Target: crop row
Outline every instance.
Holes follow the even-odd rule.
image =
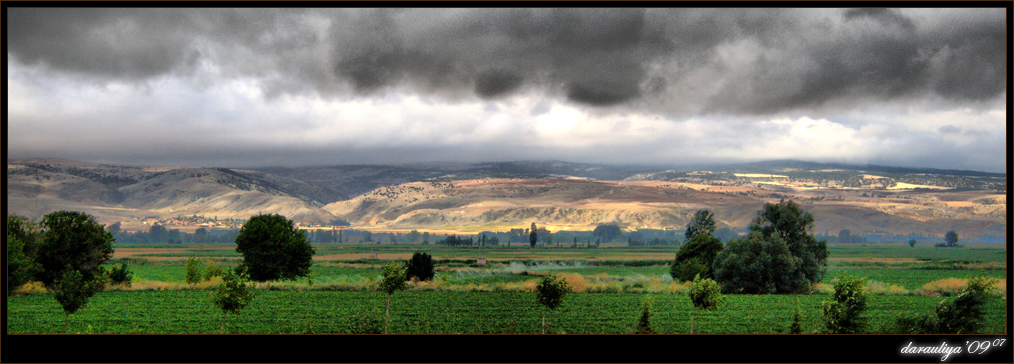
[[[389,331],[404,334],[491,334],[514,333],[530,334],[541,332],[541,317],[547,311],[538,304],[532,292],[476,292],[406,291],[393,295]],[[211,302],[212,291],[190,290],[160,291],[107,291],[94,296],[87,306],[70,317],[67,332],[78,333],[215,334],[221,329],[222,313]],[[348,334],[352,316],[366,316],[383,325],[385,293],[379,292],[307,291],[282,291],[258,290],[254,301],[239,316],[227,316],[226,333],[277,334],[301,333],[309,329],[318,334]],[[690,333],[690,315],[694,312],[687,296],[682,294],[575,294],[568,295],[558,312],[548,312],[548,322],[556,333],[587,334],[630,334],[640,312],[642,300],[650,296],[654,300],[652,322],[659,333],[677,334]],[[767,334],[784,333],[795,309],[801,309],[804,329],[814,331],[821,327],[820,301],[831,299],[826,295],[727,295],[725,303],[716,311],[695,313],[695,333],[720,334]],[[65,316],[50,293],[8,297],[8,334],[49,334],[61,332]],[[871,296],[867,314],[870,332],[878,332],[902,313],[911,315],[931,312],[942,298],[918,296]],[[1006,299],[995,299],[988,303],[986,333],[1002,333],[1007,322]]]

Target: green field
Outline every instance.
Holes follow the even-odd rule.
[[[409,254],[422,249],[433,255],[437,269],[435,281],[393,295],[390,332],[405,334],[492,334],[541,332],[542,309],[531,290],[541,273],[562,274],[585,283],[585,290],[568,295],[561,309],[548,315],[553,332],[575,334],[630,334],[646,296],[654,300],[652,323],[660,333],[678,334],[689,333],[692,308],[686,295],[667,275],[675,248],[570,248],[532,249],[525,247],[483,249],[481,255],[490,259],[484,266],[475,264],[478,248],[448,248],[436,246],[353,246],[317,246],[317,255],[364,254]],[[1006,248],[947,249],[893,245],[847,246],[833,245],[823,289],[808,295],[726,295],[726,302],[716,311],[695,314],[695,334],[784,334],[795,308],[802,310],[804,328],[810,332],[822,329],[821,302],[830,299],[825,288],[840,274],[860,276],[883,285],[897,285],[901,291],[872,293],[866,315],[870,321],[866,332],[877,333],[901,314],[929,314],[943,298],[921,291],[926,283],[952,278],[967,278],[980,272],[997,279],[1006,279]],[[190,254],[177,250],[111,261],[128,263],[135,276],[132,290],[107,290],[92,297],[87,306],[70,316],[68,333],[218,334],[223,314],[211,302],[212,288],[192,289],[184,283],[185,259],[147,260],[153,256],[174,257],[194,256],[224,268],[238,262],[230,249],[198,248]],[[309,328],[316,333],[348,333],[352,317],[371,317],[383,325],[384,294],[375,290],[385,259],[317,259],[310,278],[260,285],[253,303],[238,316],[228,316],[227,333],[278,334],[302,333]],[[60,334],[65,316],[51,293],[29,293],[8,297],[8,334]],[[1007,294],[988,303],[985,333],[1005,333]]]
[[[410,334],[467,334],[540,333],[542,309],[532,292],[464,292],[408,291],[396,293],[392,301],[391,333]],[[222,313],[210,303],[211,290],[169,290],[163,291],[107,292],[94,296],[88,307],[71,316],[67,332],[74,333],[214,334],[220,332]],[[279,291],[265,290],[259,292],[251,305],[238,316],[228,315],[226,333],[263,334],[285,334],[302,333],[308,325],[316,333],[348,333],[349,317],[374,311],[375,318],[382,323],[385,293],[379,292],[307,291]],[[556,333],[585,334],[630,334],[639,314],[642,299],[651,296],[654,300],[652,322],[660,333],[678,334],[689,333],[691,303],[685,294],[609,294],[586,293],[570,295],[558,312],[550,313],[548,320]],[[695,314],[695,333],[712,334],[784,334],[796,306],[802,310],[806,329],[813,330],[820,327],[820,301],[831,299],[826,295],[731,295],[719,310]],[[8,297],[8,333],[52,334],[61,332],[64,318],[61,308],[49,294]],[[871,296],[867,315],[871,332],[877,332],[901,313],[930,312],[941,299],[937,297],[911,296]],[[1005,300],[992,300],[987,309],[987,333],[1003,333],[1006,320]]]

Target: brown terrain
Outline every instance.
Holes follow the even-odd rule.
[[[194,215],[243,220],[260,213],[278,213],[307,227],[344,219],[355,229],[407,231],[413,229],[438,233],[471,233],[526,228],[533,222],[552,230],[591,230],[600,224],[614,223],[629,229],[682,229],[693,213],[704,208],[714,212],[719,227],[744,228],[765,204],[791,199],[816,217],[814,232],[890,233],[941,236],[948,230],[960,231],[963,236],[1006,235],[1006,212],[1005,178],[956,178],[919,175],[886,177],[871,173],[848,173],[837,170],[816,170],[790,178],[790,171],[768,173],[688,172],[672,178],[674,171],[628,174],[623,181],[595,180],[587,176],[548,178],[490,178],[434,180],[387,185],[346,199],[327,187],[265,172],[233,169],[98,164],[52,159],[7,160],[7,212],[37,218],[56,210],[82,211],[94,215],[101,224],[120,222],[123,230],[147,230],[155,217],[162,219]],[[385,179],[413,178],[405,167],[386,174],[382,168],[371,166],[368,178],[357,180],[362,187]],[[333,176],[364,174],[362,168],[343,167],[323,170]],[[180,222],[175,228],[190,232],[198,227]],[[977,183],[981,187],[955,189]]]

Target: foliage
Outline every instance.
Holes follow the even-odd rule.
[[[550,310],[554,310],[561,305],[566,294],[570,292],[570,288],[565,278],[558,278],[554,275],[551,274],[544,277],[536,286],[536,291],[538,302]]]
[[[914,239],[910,239],[908,243],[910,246],[911,247],[915,247],[915,246],[917,243],[918,242]]]
[[[537,232],[538,230],[535,223],[533,222],[530,229],[530,233],[529,238],[531,247],[535,247],[537,243],[538,239],[538,234]]]
[[[617,238],[621,235],[621,231],[618,225],[612,224],[608,224],[606,225],[599,225],[593,230],[592,235],[593,237],[600,238],[607,242],[611,241]]]
[[[798,305],[794,311],[792,320],[788,329],[789,334],[802,334],[803,330],[802,323],[802,315]]]
[[[384,333],[386,334],[388,331],[390,304],[391,297],[395,291],[406,289],[406,283],[407,269],[397,262],[392,261],[385,266],[384,269],[383,278],[380,284],[380,289],[387,293],[385,313],[385,324]]]
[[[649,297],[645,297],[642,303],[642,310],[637,323],[634,330],[634,334],[656,334],[657,332],[650,322],[651,312],[651,307],[653,303],[653,299]]]
[[[201,261],[194,257],[188,257],[186,265],[186,272],[185,281],[189,284],[195,284],[202,281],[203,273],[202,271],[203,269]]]
[[[112,283],[123,284],[129,287],[131,283],[133,273],[129,269],[126,263],[122,263],[109,269],[109,277]]]
[[[897,319],[891,329],[893,333],[902,334],[972,334],[979,333],[985,325],[986,321],[985,306],[996,290],[996,280],[980,273],[970,278],[965,288],[953,300],[947,299],[940,302],[933,313],[913,316],[903,315]]]
[[[245,269],[241,268],[231,270],[227,270],[224,276],[222,282],[217,289],[212,302],[225,313],[239,314],[253,299],[253,293],[251,290],[252,285],[249,281],[249,276]]]
[[[799,260],[791,255],[787,245],[778,237],[765,238],[759,233],[753,232],[745,237],[731,240],[717,256],[713,266],[715,279],[720,283],[724,293],[762,294],[804,292],[809,290],[809,282],[799,275],[797,265]]]
[[[757,232],[766,238],[778,237],[786,244],[792,256],[796,262],[797,274],[806,281],[807,285],[821,281],[827,265],[828,250],[826,241],[817,241],[809,231],[814,227],[814,218],[812,214],[805,212],[794,202],[781,200],[778,204],[766,204],[748,228],[750,232]]]
[[[698,309],[709,310],[715,310],[725,300],[721,293],[721,289],[715,280],[709,279],[703,279],[699,276],[694,278],[689,291],[689,297],[694,307]]]
[[[716,223],[714,219],[714,214],[706,210],[700,210],[696,212],[687,225],[685,233],[686,240],[689,241],[698,236],[703,235],[710,235],[714,233],[716,229]]]
[[[424,252],[415,252],[412,257],[407,266],[407,279],[411,279],[411,277],[416,277],[420,281],[431,281],[435,274],[433,262],[432,260],[432,256]]]
[[[822,309],[826,328],[830,333],[841,334],[856,334],[864,331],[866,324],[864,313],[867,306],[867,296],[864,290],[866,279],[852,276],[840,276],[834,284],[834,291],[832,295],[833,301],[822,301]]]
[[[713,272],[712,265],[719,252],[725,247],[720,240],[710,235],[705,234],[696,236],[681,246],[670,269],[670,274],[675,280],[682,281],[688,281],[693,280],[695,276],[699,274],[705,278],[713,278]]]
[[[102,283],[101,279],[97,279],[89,281],[85,280],[82,273],[67,266],[61,271],[61,275],[54,283],[54,297],[61,306],[66,314],[64,329],[66,332],[66,321],[69,320],[69,316],[87,304],[88,300],[102,288]]]
[[[315,251],[311,245],[304,232],[295,228],[293,222],[280,215],[258,215],[250,218],[241,230],[236,240],[236,251],[243,255],[243,265],[247,267],[252,280],[259,281],[282,279],[292,279],[306,276],[312,263],[312,257]]]
[[[37,260],[42,266],[43,271],[37,276],[39,280],[48,285],[56,281],[63,274],[63,270],[68,268],[80,272],[84,281],[91,281],[103,275],[104,271],[100,266],[112,257],[113,249],[113,236],[96,222],[93,217],[79,212],[57,211],[44,216],[41,225],[44,229],[43,242],[38,252]]]
[[[380,290],[390,295],[399,290],[405,289],[406,284],[407,269],[397,262],[390,262],[384,267],[383,278],[379,286]]]
[[[38,251],[42,244],[43,232],[39,224],[29,218],[17,215],[7,215],[6,234],[15,236],[23,245],[22,250],[25,255],[33,259],[37,259]]]
[[[41,265],[34,260],[33,257],[25,253],[25,244],[23,240],[12,234],[8,233],[6,243],[7,271],[7,295],[10,296],[19,287],[30,281],[41,269]]]
[[[959,240],[959,236],[957,232],[953,230],[949,231],[945,234],[945,240],[947,244],[948,247],[956,247]]]
[[[211,261],[209,261],[206,266],[203,279],[207,281],[211,280],[214,277],[219,277],[223,276],[224,272],[222,268],[216,265]]]

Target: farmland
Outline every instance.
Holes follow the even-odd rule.
[[[390,260],[405,260],[415,251],[424,250],[433,255],[437,274],[433,282],[410,282],[408,290],[393,294],[390,332],[400,334],[532,334],[541,332],[542,308],[532,292],[541,274],[554,273],[568,279],[574,291],[559,310],[548,314],[553,333],[580,334],[624,334],[632,332],[644,298],[654,299],[652,322],[659,333],[687,334],[692,310],[684,284],[672,282],[667,273],[675,248],[632,247],[628,248],[451,248],[439,246],[369,246],[356,244],[343,246],[318,245],[310,277],[297,280],[258,283],[254,302],[238,316],[228,316],[226,333],[261,334],[290,334],[294,333],[349,334],[356,323],[374,321],[382,325],[385,294],[376,290],[382,265]],[[869,333],[882,333],[901,313],[912,315],[932,312],[940,301],[960,288],[962,280],[978,273],[1006,281],[1006,248],[988,247],[950,249],[873,244],[868,246],[832,245],[826,277],[809,295],[730,295],[718,311],[696,314],[695,334],[783,334],[795,308],[801,309],[805,331],[816,332],[822,328],[821,301],[830,300],[830,282],[843,273],[870,279],[870,305],[867,311]],[[195,257],[224,268],[237,264],[241,258],[229,246],[194,246],[190,247],[122,248],[136,253],[114,259],[111,263],[128,263],[135,276],[132,288],[112,287],[93,297],[85,308],[70,316],[67,333],[130,334],[218,334],[223,313],[210,302],[215,282],[189,285],[184,282],[186,257]],[[50,292],[28,292],[8,297],[8,334],[60,334],[65,316]],[[1005,333],[1007,293],[988,302],[985,333]],[[487,257],[486,264],[476,265],[475,257]]]

